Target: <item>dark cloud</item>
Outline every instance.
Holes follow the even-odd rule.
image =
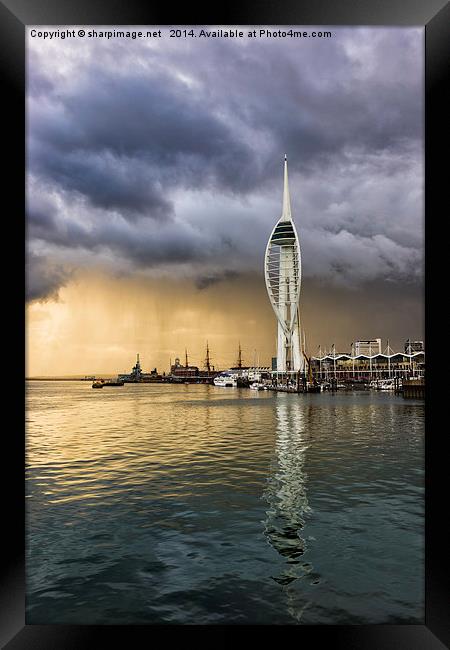
[[[195,283],[197,288],[200,290],[206,289],[223,281],[229,280],[233,280],[239,278],[241,274],[233,270],[226,270],[220,273],[212,274],[198,277]]]
[[[173,210],[172,202],[167,198],[171,190],[180,187],[218,187],[238,191],[248,191],[253,175],[247,171],[251,168],[252,152],[234,133],[231,125],[226,125],[200,97],[180,91],[181,82],[175,82],[166,76],[150,74],[145,77],[134,77],[132,71],[122,77],[113,70],[105,70],[94,65],[85,81],[70,87],[66,94],[55,90],[48,95],[50,105],[47,110],[34,109],[30,102],[28,163],[30,172],[55,183],[61,188],[82,193],[94,206],[157,217],[170,216]]]
[[[37,255],[29,251],[27,256],[26,279],[26,299],[31,302],[37,300],[41,301],[54,300],[58,299],[58,290],[67,283],[71,276],[71,271],[63,266],[51,262],[46,257]]]
[[[141,271],[171,267],[173,272],[191,273],[200,289],[244,271],[260,269],[266,240],[281,208],[282,156],[288,152],[293,212],[301,235],[305,276],[354,285],[377,278],[414,281],[422,274],[422,102],[423,29],[335,29],[333,40],[179,42],[165,39],[155,45],[140,41],[28,41],[27,167],[28,171],[28,238],[56,264],[68,259],[72,265],[113,264]],[[42,296],[49,295],[43,280]],[[57,284],[58,271],[50,274]]]

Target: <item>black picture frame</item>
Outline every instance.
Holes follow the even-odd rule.
[[[7,160],[9,215],[16,226],[8,233],[8,247],[15,251],[14,273],[16,280],[23,278],[25,228],[22,217],[25,213],[24,168],[25,134],[25,25],[125,25],[231,25],[248,24],[425,26],[426,123],[425,127],[426,197],[425,202],[426,280],[427,288],[435,271],[434,233],[437,227],[430,215],[440,214],[444,204],[444,168],[438,159],[444,132],[446,69],[449,59],[449,43],[450,7],[444,0],[339,0],[316,0],[312,2],[251,2],[225,3],[208,10],[187,4],[177,9],[176,16],[170,6],[164,4],[98,0],[70,3],[66,0],[3,0],[0,4],[0,62],[3,85],[4,152]],[[446,458],[442,453],[444,430],[431,430],[435,384],[433,368],[439,334],[430,314],[431,307],[427,289],[426,303],[427,364],[426,477],[426,590],[426,613],[424,625],[301,626],[283,627],[282,634],[293,634],[297,644],[308,642],[332,648],[379,650],[431,650],[448,647],[450,642],[447,543],[443,533],[447,517],[442,498],[447,493]],[[0,590],[0,644],[9,650],[32,649],[105,647],[110,641],[122,646],[135,647],[154,640],[154,626],[34,626],[25,624],[25,565],[24,561],[25,521],[24,471],[25,439],[22,427],[11,427],[3,438],[4,522],[2,539],[3,557]],[[182,631],[184,642],[195,639],[191,634],[217,632],[219,626],[193,626],[180,627],[162,626],[166,635]],[[23,422],[23,392],[10,403],[14,422]],[[17,288],[5,297],[16,314],[22,314],[22,296]],[[26,324],[23,318],[17,329],[18,349],[22,349]],[[17,386],[22,384],[21,367],[15,356],[13,378]],[[279,639],[279,626],[266,626],[263,630],[265,638],[274,632]],[[229,639],[235,626],[220,627],[224,642]]]

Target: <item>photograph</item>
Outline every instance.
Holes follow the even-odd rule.
[[[25,26],[26,377],[25,434],[25,621],[27,625],[276,625],[280,626],[425,625],[425,26],[373,25],[29,25]]]

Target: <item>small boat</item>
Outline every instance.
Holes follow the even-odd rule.
[[[392,377],[387,379],[379,380],[372,380],[369,385],[371,389],[382,390],[395,390],[396,388],[395,381]]]
[[[93,382],[92,387],[93,388],[103,388],[104,384],[103,380],[97,380]]]
[[[381,390],[395,390],[396,388],[395,382],[394,379],[385,379],[379,383],[378,389]]]
[[[111,380],[103,383],[104,386],[122,386],[124,385],[124,381],[118,381],[120,380],[113,381],[115,380]]]
[[[255,390],[264,390],[265,388],[264,384],[262,384],[258,382],[255,382],[249,385],[249,387],[250,389]]]

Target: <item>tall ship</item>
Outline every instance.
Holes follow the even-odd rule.
[[[176,383],[213,384],[213,380],[219,373],[211,363],[210,352],[208,343],[207,341],[206,350],[206,357],[204,361],[204,369],[202,370],[197,366],[189,364],[187,348],[185,351],[185,361],[184,366],[180,361],[179,357],[175,358],[175,363],[170,365],[170,382]]]

